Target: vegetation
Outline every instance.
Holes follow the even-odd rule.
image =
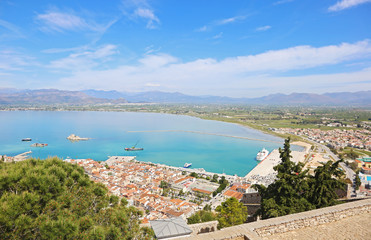
[[[229,198],[219,206],[216,209],[217,213],[218,211],[217,217],[218,223],[219,221],[218,228],[223,228],[241,224],[245,222],[246,221],[248,216],[247,207],[240,203],[236,198],[232,197],[233,198]]]
[[[215,214],[209,210],[200,210],[195,213],[187,219],[188,224],[194,224],[199,223],[212,221],[216,220],[216,214]]]
[[[118,196],[109,196],[107,188],[90,180],[81,167],[66,163],[57,158],[52,158],[45,160],[38,160],[32,159],[15,163],[0,163],[0,236],[4,239],[153,239],[153,233],[151,229],[138,227],[142,213],[134,207],[127,207],[126,199],[119,200]]]
[[[303,163],[296,164],[290,160],[290,138],[285,140],[283,149],[279,148],[281,163],[274,167],[277,172],[277,180],[266,188],[264,185],[254,185],[254,188],[258,190],[261,196],[261,207],[257,212],[263,219],[285,215],[333,205],[337,203],[337,197],[335,190],[344,188],[345,183],[338,179],[344,174],[339,168],[339,164],[342,160],[335,162],[330,161],[315,170],[315,176],[310,176],[307,170],[303,171]]]
[[[359,172],[357,170],[355,180],[355,189],[358,190],[359,190],[359,189],[361,185],[361,181],[359,176]]]
[[[229,183],[225,178],[226,177],[222,176],[218,183],[220,184],[218,188],[213,192],[213,196],[215,196],[219,193],[220,193],[227,187]]]
[[[212,213],[210,205],[206,205],[203,210],[197,212],[187,219],[188,224],[192,224],[206,222],[215,220],[219,221],[218,226],[219,229],[244,223],[247,219],[248,214],[247,212],[247,208],[234,197],[228,199],[216,208],[216,213]]]

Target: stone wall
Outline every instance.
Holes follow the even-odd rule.
[[[287,232],[298,229],[308,227],[334,222],[348,217],[366,213],[371,213],[371,199],[364,199],[366,200],[361,200],[337,205],[325,208],[279,217],[240,225],[223,229],[219,231],[197,235],[187,239],[193,239],[197,240],[206,239],[236,239],[254,240],[261,239],[261,237]],[[337,237],[341,239],[341,235]]]
[[[193,231],[192,236],[194,236],[200,234],[206,233],[213,232],[217,231],[218,229],[217,230],[218,221],[209,221],[211,222],[207,222],[201,223],[188,225],[191,229]]]

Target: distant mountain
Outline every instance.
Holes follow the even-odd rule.
[[[121,103],[128,102],[124,99],[119,99],[113,100],[102,98],[98,98],[92,97],[82,92],[78,91],[68,91],[53,89],[29,90],[22,90],[16,91],[12,90],[8,91],[5,89],[0,90],[0,104],[8,104],[6,105],[15,104],[25,105],[32,104],[46,105],[51,104],[70,104],[77,105],[90,104],[113,103]]]
[[[367,91],[353,92],[345,92],[318,94],[309,93],[273,94],[257,98],[237,98],[214,96],[193,96],[175,92],[171,93],[158,91],[140,92],[135,93],[131,92],[107,91],[93,89],[80,91],[68,91],[52,89],[30,90],[25,90],[4,88],[0,88],[0,104],[92,104],[97,104],[110,103],[115,104],[129,102],[140,103],[165,103],[218,104],[248,104],[271,105],[310,105],[333,106],[371,106],[371,90]]]
[[[110,91],[106,91],[100,90],[88,89],[90,90],[86,90],[80,91],[92,97],[98,98],[113,99],[125,98],[126,95],[125,94],[114,90]]]
[[[237,98],[214,96],[193,96],[184,94],[177,92],[171,93],[167,92],[155,91],[132,93],[126,93],[114,91],[95,91],[88,90],[84,92],[91,96],[95,96],[104,97],[112,99],[116,97],[122,97],[131,102],[145,102],[168,103],[201,103],[208,104],[206,103],[223,104],[253,104],[286,105],[354,105],[371,106],[371,91],[352,92],[328,93],[323,94],[305,93],[279,94],[273,94],[257,98]]]

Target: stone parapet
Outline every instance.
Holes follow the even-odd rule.
[[[348,217],[367,213],[371,213],[371,199],[364,199],[366,200],[361,200],[337,205],[305,212],[259,221],[226,228],[219,231],[193,236],[187,239],[201,240],[202,239],[229,239],[238,240],[242,239],[247,240],[256,240],[266,236],[287,232],[307,227],[315,226],[341,220]]]

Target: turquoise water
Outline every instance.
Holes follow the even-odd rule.
[[[91,158],[95,160],[106,160],[108,156],[121,155],[130,155],[137,156],[137,160],[165,164],[175,166],[182,166],[187,162],[192,162],[192,168],[203,168],[207,171],[220,173],[235,174],[243,176],[249,172],[257,163],[255,159],[256,154],[264,147],[270,151],[282,146],[283,140],[279,138],[248,128],[234,124],[200,119],[186,116],[150,113],[104,112],[59,112],[37,111],[0,111],[0,154],[14,155],[31,150],[33,157],[45,158],[49,156],[58,156],[62,158]],[[149,132],[155,130],[170,130],[195,131],[254,138],[282,142],[277,143],[257,141],[187,132]],[[73,143],[65,138],[73,133],[81,137],[88,137],[93,139]],[[123,148],[132,146],[139,140],[137,147],[143,147],[145,151],[135,152],[126,152]],[[29,146],[35,142],[46,143],[50,146],[42,148],[34,148]],[[33,138],[32,142],[22,142],[21,138]],[[128,132],[130,131],[150,131],[148,132]]]

